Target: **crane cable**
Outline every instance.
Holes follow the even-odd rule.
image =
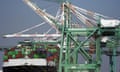
[[[91,11],[78,7],[74,5],[73,6],[73,7],[82,13],[89,16],[93,17],[95,20],[97,16],[100,16],[104,18],[110,18],[110,17],[103,15],[102,14]]]
[[[19,32],[18,32],[14,34],[21,34],[25,32],[29,31],[33,29],[41,26],[45,24],[47,22],[43,22],[41,23],[31,27]]]

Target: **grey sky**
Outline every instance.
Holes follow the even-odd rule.
[[[42,22],[43,22],[40,17],[36,14],[26,5],[21,1],[23,0],[0,0],[0,46],[12,46],[16,44],[17,42],[15,41],[21,40],[21,38],[15,39],[17,38],[3,39],[2,36],[4,34],[8,34],[17,32],[32,26],[36,24],[38,24]],[[100,13],[104,15],[116,18],[119,18],[120,20],[120,0],[71,0],[72,3],[80,7],[93,11]],[[38,2],[37,4],[44,9],[45,8],[47,8],[50,13],[51,13],[58,8],[55,6],[59,6],[58,3],[52,2],[45,0],[46,1],[42,0],[34,0]],[[109,70],[105,71],[108,72],[108,71]],[[38,30],[37,28],[36,30]],[[120,65],[120,62],[119,63]]]

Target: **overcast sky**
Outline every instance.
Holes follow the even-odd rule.
[[[0,46],[12,46],[16,44],[17,42],[15,41],[21,40],[21,38],[17,39],[16,38],[4,39],[2,37],[3,34],[8,34],[18,32],[22,30],[40,23],[43,22],[41,18],[36,14],[26,5],[21,1],[23,0],[0,0]],[[72,3],[80,7],[93,11],[100,13],[104,15],[109,16],[115,18],[119,18],[120,20],[120,0],[71,0]],[[35,0],[39,5],[42,9],[46,8],[48,12],[49,10],[49,13],[53,14],[53,11],[56,11],[58,6],[59,6],[58,3],[53,2],[49,0],[47,1],[48,0],[43,1],[45,0]],[[37,29],[35,30],[38,32],[40,31]],[[42,30],[46,29],[44,28],[42,29],[41,30]],[[107,69],[106,72],[109,72]]]

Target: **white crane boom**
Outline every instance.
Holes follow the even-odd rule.
[[[61,23],[57,21],[55,17],[49,14],[40,8],[32,2],[29,0],[22,0],[30,7],[40,16],[46,21],[57,31],[60,31],[58,30],[59,28],[58,29],[59,26],[57,25]]]
[[[90,27],[92,26],[92,27],[96,25],[93,25],[97,23],[96,22],[97,19],[95,19],[97,16],[98,15],[104,17],[102,18],[106,18],[108,16],[101,15],[101,14],[86,10],[87,9],[83,9],[69,3],[63,3],[61,6],[61,12],[62,10],[61,15],[59,10],[56,17],[55,17],[49,14],[40,8],[36,5],[30,0],[22,0],[30,7],[40,16],[52,26],[52,28],[54,28],[57,32],[57,33],[62,31],[61,29],[64,23],[65,13],[64,14],[65,10],[65,6],[69,8],[70,9],[70,13],[71,12],[83,23]],[[4,35],[4,37],[41,37],[39,38],[48,37],[59,37],[62,35],[60,34],[21,34],[24,32],[28,31],[32,29],[40,26],[44,24],[44,22],[40,24],[33,27],[29,28],[17,33],[12,34]],[[102,26],[105,27],[111,27],[120,25],[120,21],[118,20],[109,20],[101,19]],[[47,33],[52,29],[50,29],[45,33]],[[91,16],[93,19],[92,19],[87,16]],[[109,23],[112,23],[110,26]],[[57,20],[57,18],[59,19],[61,20]]]
[[[41,38],[46,37],[60,37],[62,35],[60,34],[10,34],[2,36],[6,38],[15,37],[37,37]]]

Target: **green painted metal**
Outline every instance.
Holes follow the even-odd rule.
[[[64,23],[61,27],[61,24],[58,24],[58,22],[52,19],[51,20],[54,24],[55,22],[57,29],[61,31],[62,37],[60,41],[45,41],[31,42],[32,47],[31,47],[33,52],[34,51],[38,48],[47,48],[48,52],[53,53],[59,52],[56,50],[58,49],[50,48],[53,46],[48,46],[49,44],[53,45],[60,44],[61,48],[60,46],[59,61],[58,72],[101,72],[101,68],[102,60],[101,61],[102,54],[102,50],[101,41],[102,37],[104,37],[104,33],[111,32],[116,34],[114,35],[115,34],[105,35],[111,38],[112,36],[113,40],[111,41],[108,40],[106,44],[106,48],[110,49],[107,51],[111,51],[112,52],[110,56],[109,54],[110,62],[110,72],[116,72],[116,60],[117,52],[116,54],[117,48],[117,43],[120,38],[120,27],[111,28],[107,27],[101,27],[101,25],[100,21],[101,17],[98,16],[97,26],[96,27],[82,28],[72,28],[71,25],[71,13],[70,9],[65,5],[69,4],[68,5],[70,4],[68,0],[65,0],[63,4],[64,8]],[[95,45],[95,51],[93,55],[95,55],[94,59],[91,54],[89,52],[90,48],[89,44],[91,43]],[[30,54],[30,51],[27,52],[27,54],[26,53],[26,49],[30,47],[28,46],[23,46],[22,50],[22,54],[25,55],[27,55]],[[84,63],[79,63],[78,59],[79,57],[79,53],[84,59]],[[15,58],[15,55],[18,53],[14,51],[13,53],[12,51],[8,53],[8,55],[12,55],[13,58]],[[45,54],[40,56],[41,55],[35,54],[32,56],[35,58],[45,57]],[[8,58],[8,56],[4,56],[4,60],[7,60]],[[89,40],[91,39],[92,37],[94,41]],[[40,44],[42,44],[45,46],[40,46]],[[85,47],[88,46],[88,49]],[[80,38],[85,37],[82,39]],[[24,41],[23,44],[25,44]]]
[[[98,28],[96,40],[96,57],[97,55],[96,60],[96,64],[98,65],[96,69],[96,72],[101,72],[100,65],[101,67],[101,46],[100,48],[101,35],[102,34],[101,31],[100,25],[101,27],[100,21],[100,17],[98,20]]]
[[[60,57],[59,64],[59,68],[58,72],[69,72],[67,71],[72,72],[70,71],[75,72],[76,72],[76,70],[82,71],[82,70],[86,69],[88,71],[92,69],[93,70],[97,72],[101,71],[98,69],[100,69],[100,52],[98,50],[100,50],[100,45],[97,43],[100,43],[100,39],[99,41],[100,38],[96,39],[98,40],[96,44],[97,44],[98,47],[97,51],[96,52],[97,55],[99,55],[99,57],[97,57],[96,62],[95,64],[93,59],[92,61],[92,59],[89,53],[87,52],[86,51],[83,47],[83,45],[89,41],[89,40],[93,35],[94,34],[95,34],[97,30],[98,32],[98,28],[78,28],[80,29],[74,28],[70,28],[70,20],[69,16],[70,18],[70,14],[69,7],[68,9],[65,5],[64,8],[65,6],[65,12],[64,10],[65,14],[64,17],[65,21],[64,22],[64,26],[62,32],[63,36],[62,37],[61,45],[62,47],[60,49]],[[74,34],[72,33],[77,32],[77,34],[79,34],[83,35],[87,37],[86,39],[81,41],[80,43],[73,37],[76,37],[72,35]],[[87,64],[78,64],[77,60],[78,58],[78,53],[80,53],[87,62]],[[75,46],[74,48],[70,47],[71,42],[73,42]],[[67,4],[69,4],[68,2]]]
[[[101,72],[101,65],[102,61],[101,59],[102,55],[101,38],[104,37],[105,34],[104,33],[108,32],[115,33],[113,32],[118,32],[116,36],[113,36],[115,39],[117,36],[119,40],[120,33],[120,29],[119,27],[117,28],[113,28],[101,27],[101,25],[100,21],[101,17],[98,16],[98,20],[97,24],[99,24],[95,27],[85,28],[72,28],[70,27],[71,21],[70,16],[71,12],[70,12],[69,8],[64,5],[64,20],[65,18],[64,23],[64,25],[62,27],[62,36],[60,52],[59,64],[59,68],[58,72],[85,72],[83,71],[88,72]],[[93,59],[92,57],[88,51],[90,49],[86,50],[84,46],[86,45],[89,46],[89,43],[93,41],[90,41],[90,38],[94,38],[94,43],[92,44],[95,44],[95,51],[94,55],[97,56]],[[113,63],[112,66],[110,63],[111,69],[112,71],[110,72],[116,72],[116,65],[115,61],[116,57],[116,48],[111,46],[111,45],[108,45],[112,47],[113,53],[113,55],[111,59]],[[77,54],[81,54],[81,55],[87,63],[79,64],[78,61],[78,57],[79,55]],[[77,37],[76,39],[77,36],[82,37],[87,37],[83,40],[79,41]],[[73,48],[71,47],[71,43],[73,43]],[[110,35],[113,35],[111,34],[106,36],[111,37]],[[67,4],[69,4],[69,2],[64,2]],[[95,39],[94,37],[95,35]]]

